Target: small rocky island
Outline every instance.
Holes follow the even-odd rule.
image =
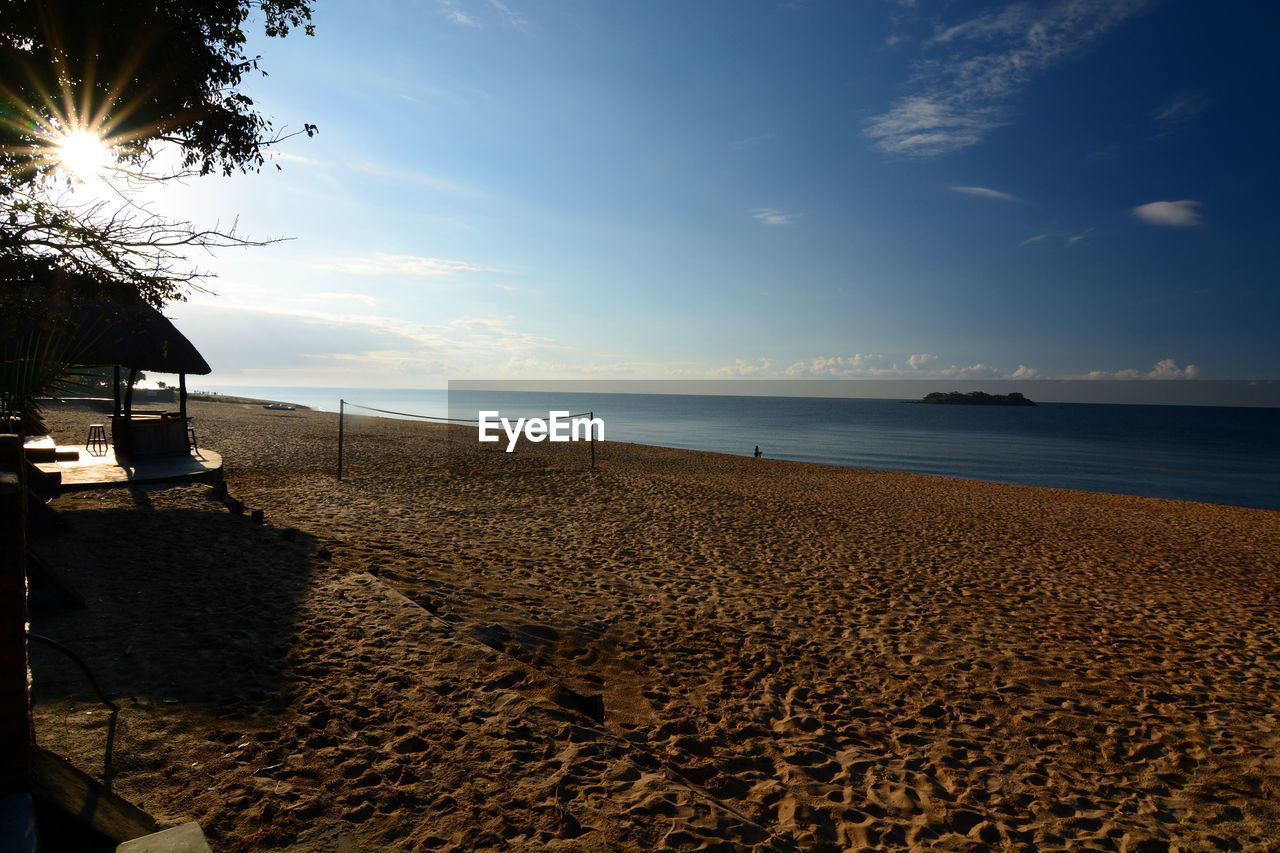
[[[1003,395],[993,395],[980,391],[965,393],[954,391],[949,393],[937,392],[930,393],[918,402],[930,404],[961,405],[1035,406],[1035,402],[1016,392]]]

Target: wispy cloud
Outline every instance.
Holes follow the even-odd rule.
[[[529,22],[525,16],[499,0],[488,0],[490,6],[498,12],[505,24],[517,28],[523,28],[528,26]]]
[[[431,323],[418,322],[393,311],[373,312],[360,305],[340,305],[341,301],[369,304],[356,293],[331,293],[333,304],[326,304],[315,295],[278,294],[252,286],[223,281],[222,296],[197,295],[189,302],[203,309],[235,312],[246,318],[239,324],[252,328],[271,327],[283,338],[304,338],[311,343],[305,351],[287,348],[273,352],[269,340],[250,354],[232,352],[222,356],[231,370],[239,359],[241,372],[285,375],[300,354],[313,366],[297,374],[297,379],[309,371],[317,377],[357,376],[362,368],[365,382],[371,378],[437,372],[436,367],[446,364],[453,375],[475,370],[491,375],[496,367],[515,357],[525,358],[565,349],[550,338],[517,326],[517,319],[509,316],[460,316]]]
[[[478,187],[459,181],[423,172],[399,169],[366,159],[356,159],[345,164],[348,168],[362,173],[390,179],[447,194],[472,198],[480,198],[488,196],[488,192]]]
[[[772,208],[761,208],[752,212],[752,218],[763,224],[773,226],[788,225],[793,223],[803,214],[797,213],[784,214]]]
[[[455,0],[437,0],[440,9],[446,19],[456,24],[475,28],[479,28],[480,24],[470,15],[463,11]]]
[[[983,187],[969,186],[952,186],[947,188],[955,192],[982,198],[1013,202],[1018,202],[1023,201],[1017,197],[1008,193]]]
[[[449,276],[465,272],[498,272],[495,268],[466,262],[427,257],[374,253],[365,256],[336,258],[311,264],[313,268],[323,269],[363,276],[378,276],[393,275],[417,277],[430,277]]]
[[[319,292],[312,294],[307,294],[302,297],[310,301],[325,303],[349,301],[358,302],[369,307],[375,307],[377,303],[375,298],[369,294],[350,292]]]
[[[1150,224],[1163,226],[1184,227],[1199,226],[1201,222],[1197,208],[1201,202],[1191,200],[1182,200],[1178,201],[1160,201],[1147,203],[1131,209],[1132,214],[1139,219]]]
[[[1096,227],[1091,226],[1083,231],[1066,235],[1064,245],[1066,247],[1071,247],[1093,236],[1096,231]]]
[[[488,0],[484,5],[479,2],[466,4],[467,8],[463,8],[464,4],[458,0],[437,0],[438,7],[447,20],[460,25],[475,28],[482,28],[484,25],[480,19],[482,15],[491,19],[495,16],[501,24],[520,29],[527,27],[529,22],[525,16],[500,0]]]
[[[278,150],[267,152],[267,158],[274,161],[279,161],[304,165],[328,166],[332,165],[330,162]]]
[[[1180,93],[1166,101],[1153,113],[1153,120],[1164,125],[1175,125],[1184,123],[1193,119],[1207,108],[1210,103],[1209,97],[1202,92],[1191,91]]]
[[[292,304],[257,305],[222,300],[215,304],[220,308],[291,318],[311,324],[364,330],[385,338],[391,338],[402,346],[388,347],[402,351],[407,347],[416,351],[443,354],[501,355],[504,359],[514,352],[546,348],[553,344],[552,339],[511,328],[509,318],[465,317],[435,324],[419,323],[392,316],[319,310]]]
[[[740,150],[748,150],[760,147],[777,137],[775,133],[767,133],[734,140],[730,145],[735,149]]]
[[[922,157],[937,156],[977,144],[994,130],[1010,122],[1010,103],[1037,74],[1081,51],[1108,30],[1135,14],[1148,0],[1063,0],[1044,7],[1019,2],[938,31],[927,45],[943,55],[918,62],[909,86],[913,91],[896,102],[888,112],[874,118],[865,133],[885,153]]]
[[[346,157],[336,160],[317,159],[275,150],[267,155],[274,161],[315,167],[323,174],[348,176],[351,172],[378,177],[443,194],[476,199],[492,197],[492,193],[486,189],[463,181],[430,173],[401,168],[359,156]],[[468,94],[478,97],[488,97],[487,93],[477,90],[469,90]]]
[[[890,153],[924,157],[940,155],[976,144],[990,132],[1004,124],[1003,112],[997,108],[974,105],[966,107],[946,102],[937,94],[922,96],[913,96],[902,99],[887,113],[876,118],[866,133],[880,150]]]
[[[1058,245],[1059,240],[1061,248],[1070,248],[1096,236],[1098,232],[1096,226],[1090,226],[1080,231],[1072,232],[1056,231],[1058,230],[1042,232],[1031,236],[1021,241],[1019,245],[1023,246],[1045,244],[1050,239],[1054,240],[1053,245]]]

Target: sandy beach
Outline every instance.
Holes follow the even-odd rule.
[[[1280,850],[1280,512],[996,484],[607,443],[591,471],[581,444],[517,454],[463,452],[447,428],[369,418],[351,422],[345,480],[334,478],[337,415],[233,403],[192,403],[200,442],[224,455],[229,493],[266,517],[261,527],[208,499],[202,485],[71,493],[54,501],[67,529],[35,536],[31,548],[86,599],[85,609],[37,604],[32,627],[75,648],[122,707],[112,769],[112,789],[169,823],[198,819],[216,851],[439,851]],[[38,742],[101,777],[107,716],[78,672],[49,649],[32,649]],[[60,443],[79,442],[95,413],[80,404],[52,405],[48,420]]]

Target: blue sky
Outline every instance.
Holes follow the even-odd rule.
[[[1035,3],[897,2],[624,2],[489,0],[316,4],[317,36],[254,42],[269,75],[246,86],[264,113],[288,130],[315,122],[320,134],[280,145],[277,172],[169,187],[159,206],[201,223],[238,221],[246,235],[293,237],[282,244],[197,259],[218,278],[170,313],[216,369],[209,384],[441,387],[453,378],[1139,378],[1268,379],[1280,373],[1275,327],[1280,308],[1277,67],[1271,44],[1280,16],[1272,3],[1085,0]]]

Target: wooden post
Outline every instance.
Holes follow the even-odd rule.
[[[139,371],[135,368],[130,368],[126,387],[124,391],[124,401],[123,414],[126,419],[130,418],[132,413],[132,409],[133,389],[136,382]]]
[[[340,400],[338,443],[337,478],[341,482],[343,475],[343,460],[344,426],[345,400]]]
[[[26,551],[27,502],[21,435],[0,435],[0,742],[5,744],[0,756],[0,795],[26,791],[30,772],[32,733],[26,635],[27,607]]]
[[[114,402],[113,409],[113,417],[119,417],[122,412],[122,403],[120,383],[121,381],[121,370],[119,365],[113,366],[113,398]]]
[[[591,467],[593,470],[596,466],[595,433],[590,423],[589,424],[589,441],[591,453]],[[588,413],[589,421],[594,421],[594,414],[593,411]]]
[[[185,423],[187,417],[187,406],[188,394],[186,382],[186,373],[179,373],[180,404],[180,416]]]

